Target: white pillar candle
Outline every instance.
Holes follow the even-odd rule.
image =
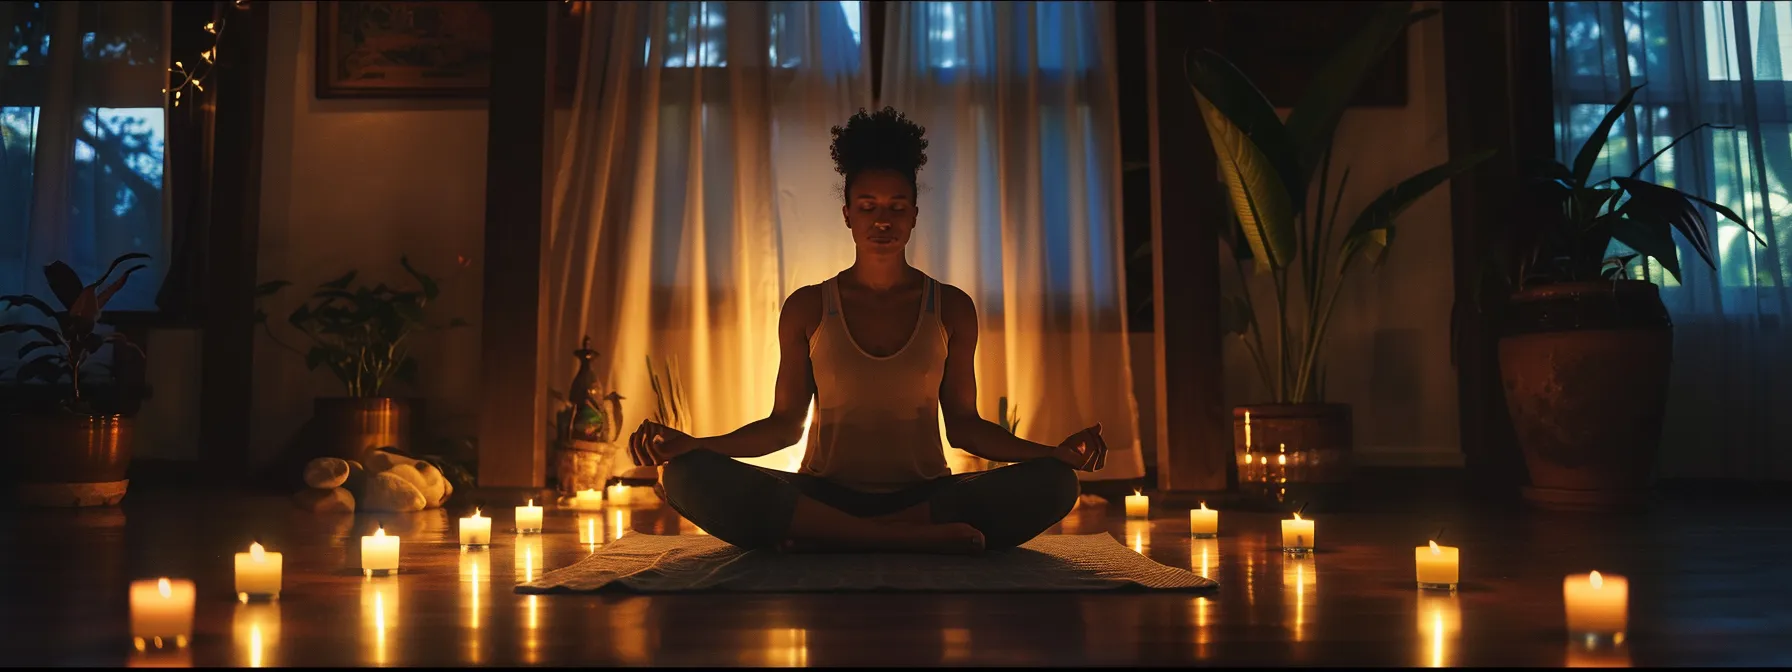
[[[542,537],[538,535],[520,535],[516,538],[514,567],[517,583],[533,581],[540,575],[543,565],[543,550]]]
[[[594,513],[579,515],[576,520],[578,533],[578,543],[588,545],[595,545],[603,542],[603,527],[602,514]]]
[[[1459,580],[1459,549],[1455,547],[1440,546],[1434,541],[1430,541],[1428,546],[1415,547],[1415,555],[1417,583],[1420,588],[1456,590]]]
[[[153,580],[137,580],[130,584],[130,617],[132,636],[138,649],[142,650],[150,646],[161,649],[165,646],[185,647],[192,633],[196,591],[192,580],[160,578]]]
[[[515,507],[515,525],[517,533],[537,533],[542,530],[543,514],[542,507],[534,505],[531,497],[526,505]]]
[[[1309,551],[1314,548],[1315,530],[1314,521],[1301,518],[1297,511],[1291,519],[1281,521],[1282,543],[1284,551]]]
[[[601,508],[603,501],[603,493],[595,489],[585,489],[577,492],[573,499],[573,504],[574,508],[587,509],[592,509]]]
[[[477,507],[473,516],[461,518],[459,522],[459,535],[461,545],[478,547],[489,545],[491,536],[491,519],[481,515],[480,511]]]
[[[1126,517],[1138,519],[1147,519],[1149,516],[1149,500],[1148,496],[1142,495],[1139,491],[1135,490],[1135,494],[1126,496],[1124,501]]]
[[[1570,575],[1564,578],[1564,597],[1568,633],[1574,636],[1590,635],[1605,636],[1624,633],[1627,627],[1628,580],[1624,577],[1616,575],[1603,575],[1596,571],[1587,574]]]
[[[386,535],[381,526],[374,534],[362,537],[362,566],[365,575],[371,576],[374,572],[389,573],[395,572],[399,569],[400,537]]]
[[[283,557],[281,553],[265,551],[260,543],[252,543],[248,553],[235,553],[235,588],[240,601],[246,602],[251,599],[278,598],[282,584]]]
[[[620,506],[625,506],[631,503],[631,493],[629,487],[619,483],[607,487],[606,494],[610,504]]]
[[[1218,526],[1218,512],[1207,508],[1205,502],[1201,502],[1199,509],[1190,510],[1190,534],[1196,538],[1209,538],[1217,536]]]

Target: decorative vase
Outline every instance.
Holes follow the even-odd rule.
[[[1672,324],[1657,287],[1645,281],[1621,280],[1541,285],[1512,295],[1498,348],[1506,403],[1530,478],[1524,497],[1538,508],[1569,510],[1612,510],[1632,507],[1645,500],[1659,452],[1672,350]]]
[[[412,405],[408,399],[384,397],[326,397],[315,399],[313,421],[316,425],[316,446],[311,457],[334,457],[346,460],[360,461],[364,453],[370,449],[393,446],[405,451],[412,451]]]
[[[60,507],[108,506],[118,504],[126,494],[134,436],[134,422],[123,415],[89,415],[55,412],[14,414],[6,418],[5,425],[18,482],[16,491],[19,502],[29,506]]]
[[[1353,429],[1351,407],[1345,404],[1266,404],[1235,407],[1232,414],[1238,489],[1248,496],[1276,502],[1306,504],[1311,511],[1329,508],[1344,495],[1353,471]]]

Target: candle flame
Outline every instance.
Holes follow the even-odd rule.
[[[1300,516],[1299,512],[1294,512],[1293,516],[1293,520],[1301,520],[1301,516]]]
[[[481,518],[481,509],[476,506],[476,510],[472,517],[473,518]]]
[[[1592,589],[1597,590],[1602,587],[1603,579],[1599,572],[1594,571],[1589,574],[1589,581]]]
[[[530,498],[527,503],[526,506],[533,507],[533,500],[534,499]]]
[[[378,526],[375,533],[371,536],[378,537],[382,537],[382,538],[386,536],[383,530],[383,526]]]
[[[252,543],[249,551],[252,561],[259,563],[265,561],[265,549],[258,543]]]
[[[1433,555],[1441,555],[1441,551],[1437,543],[1433,540],[1429,542],[1430,550]]]
[[[1200,502],[1200,510],[1207,510],[1207,507],[1205,501],[1201,501],[1203,502]]]
[[[1286,464],[1286,454],[1278,455],[1278,464]]]
[[[1135,489],[1135,495],[1133,496],[1142,496],[1142,491],[1139,489]]]
[[[171,584],[168,578],[160,578],[158,580],[157,587],[158,591],[163,598],[171,598]]]

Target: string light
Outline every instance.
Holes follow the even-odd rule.
[[[177,80],[171,87],[163,89],[163,94],[172,94],[172,105],[178,107],[183,101],[183,95],[190,89],[196,92],[204,92],[203,82],[208,78],[216,64],[217,49],[222,37],[226,21],[221,16],[218,22],[208,21],[204,26],[204,30],[213,36],[213,45],[198,54],[203,62],[192,70],[188,70],[181,61],[176,60],[168,72]],[[247,0],[236,0],[235,7],[242,8],[247,6]]]

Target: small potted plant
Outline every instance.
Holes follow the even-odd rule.
[[[1541,162],[1523,183],[1526,214],[1513,222],[1496,256],[1503,266],[1499,276],[1508,292],[1497,321],[1503,331],[1497,348],[1506,403],[1530,478],[1524,497],[1543,508],[1602,509],[1634,505],[1647,491],[1659,451],[1672,352],[1672,325],[1658,286],[1632,272],[1633,261],[1646,256],[1678,282],[1682,265],[1672,233],[1677,230],[1699,258],[1712,267],[1711,232],[1701,208],[1712,210],[1752,234],[1753,230],[1734,211],[1718,203],[1642,178],[1647,168],[1680,141],[1710,125],[1700,125],[1679,136],[1627,175],[1597,178],[1593,173],[1612,127],[1630,107],[1638,86],[1622,97],[1577,151],[1572,169],[1556,161]],[[1607,254],[1614,239],[1634,253]]]
[[[419,333],[465,326],[459,317],[437,325],[426,320],[424,310],[440,293],[438,281],[414,268],[404,257],[400,265],[418,283],[416,289],[397,289],[382,283],[351,288],[358,274],[354,271],[318,285],[311,295],[288,315],[287,322],[311,342],[305,351],[287,344],[269,330],[265,312],[256,311],[256,320],[275,344],[304,358],[308,370],[326,369],[342,384],[344,395],[315,398],[313,422],[317,444],[309,457],[333,457],[356,462],[370,449],[392,447],[407,452],[417,450],[411,440],[412,405],[409,400],[386,395],[391,381],[414,382],[418,363],[411,353],[412,337]],[[269,297],[291,283],[282,280],[264,283],[256,289],[257,300]]]
[[[31,295],[0,296],[0,308],[30,307],[55,326],[20,322],[0,325],[0,333],[25,333],[37,337],[20,348],[16,373],[22,398],[33,400],[9,411],[3,423],[18,482],[17,494],[22,504],[41,506],[93,506],[117,504],[126,493],[134,432],[131,417],[146,391],[124,389],[111,375],[111,367],[93,358],[107,345],[112,345],[114,356],[144,356],[121,332],[101,333],[97,330],[105,305],[144,264],[130,266],[114,281],[110,277],[124,263],[149,257],[139,252],[118,256],[98,282],[85,286],[71,266],[59,261],[44,267],[45,277],[61,309]]]

